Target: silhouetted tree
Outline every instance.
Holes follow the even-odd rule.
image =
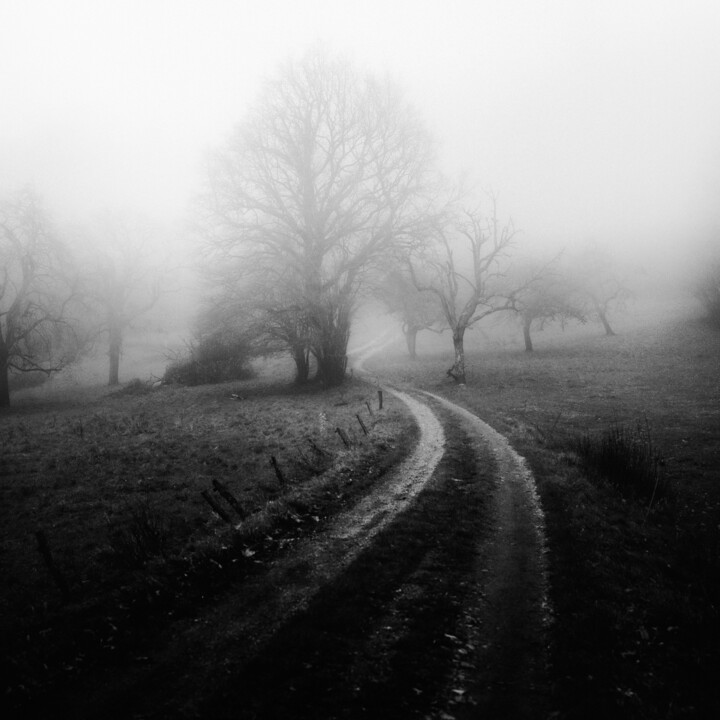
[[[575,295],[574,289],[555,261],[543,262],[526,260],[513,268],[510,275],[516,287],[523,288],[514,295],[514,308],[521,322],[524,342],[526,352],[533,352],[532,331],[533,326],[543,326],[548,323],[558,321],[564,324],[567,320],[574,319],[585,323],[585,317],[582,306]]]
[[[259,101],[225,146],[208,164],[208,189],[201,204],[200,228],[215,268],[220,265],[230,282],[272,287],[247,309],[293,331],[289,346],[298,364],[299,378],[306,371],[299,361],[310,349],[316,360],[318,378],[329,385],[341,383],[345,377],[347,343],[357,298],[370,273],[403,237],[409,237],[421,211],[418,206],[429,164],[429,141],[413,114],[391,85],[356,73],[351,66],[314,49],[300,61],[287,64],[278,79],[267,83]]]
[[[459,384],[466,384],[464,337],[466,330],[487,316],[500,311],[514,309],[516,298],[522,287],[511,289],[503,281],[503,271],[516,233],[511,222],[501,226],[498,219],[495,199],[491,197],[491,210],[489,216],[483,216],[479,211],[452,207],[443,220],[437,222],[423,257],[409,260],[409,269],[418,290],[434,293],[438,297],[446,322],[453,334],[454,362],[446,373]]]
[[[442,308],[435,293],[418,290],[408,273],[399,268],[388,273],[378,285],[377,293],[389,311],[399,317],[410,358],[415,359],[417,355],[417,335],[421,330],[443,331],[444,319]]]
[[[119,385],[119,369],[125,335],[134,322],[154,307],[161,295],[164,264],[153,254],[155,237],[146,222],[138,218],[130,219],[107,215],[98,222],[90,237],[91,248],[86,253],[86,293],[97,317],[96,334],[107,337],[109,365],[108,385]]]
[[[289,349],[296,366],[296,383],[301,384],[309,380],[310,366],[310,332],[306,309],[296,303],[299,295],[291,277],[284,283],[267,283],[261,273],[248,273],[241,285],[235,272],[228,273],[221,267],[208,274],[207,278],[213,287],[205,299],[206,306],[199,319],[199,329],[205,332],[220,328],[231,328],[244,337],[252,354],[260,355]]]
[[[75,332],[71,312],[78,297],[73,279],[69,254],[54,232],[37,196],[31,190],[24,190],[13,198],[0,202],[0,406],[10,405],[9,372],[43,372],[49,374],[59,370],[77,357],[81,344]]]
[[[608,250],[598,245],[589,245],[569,260],[568,276],[574,284],[575,303],[582,308],[583,315],[590,318],[594,317],[601,323],[607,336],[611,336],[615,334],[610,322],[610,314],[625,309],[627,302],[634,296],[621,269]]]

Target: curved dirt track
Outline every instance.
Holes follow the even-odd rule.
[[[89,693],[73,717],[140,718],[426,718],[543,717],[546,612],[546,586],[542,521],[530,472],[504,439],[468,411],[434,394],[385,388],[408,406],[420,429],[418,445],[363,498],[331,519],[195,618],[177,622],[143,667],[104,678],[101,690]]]
[[[486,444],[496,464],[490,516],[490,532],[478,548],[482,568],[475,595],[475,606],[469,605],[465,613],[466,632],[480,652],[476,652],[477,664],[468,670],[461,654],[455,667],[453,684],[472,688],[470,701],[481,703],[498,717],[541,717],[543,706],[543,677],[547,660],[546,633],[550,620],[547,578],[544,519],[533,477],[524,460],[512,448],[506,438],[467,410],[437,395],[424,393],[460,419],[467,429],[472,444]],[[462,716],[482,717],[471,711]]]

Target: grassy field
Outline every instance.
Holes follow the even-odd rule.
[[[380,374],[440,393],[469,408],[509,437],[515,448],[529,460],[537,480],[549,534],[552,598],[555,614],[553,668],[558,717],[590,718],[625,717],[716,717],[720,709],[720,620],[720,334],[688,314],[669,316],[659,313],[644,323],[629,317],[616,337],[603,337],[596,328],[579,328],[573,332],[538,334],[535,353],[525,354],[512,336],[496,341],[480,336],[468,355],[470,382],[459,388],[443,376],[453,359],[439,338],[425,337],[424,356],[414,363],[391,351],[370,364]],[[643,443],[658,460],[662,492],[653,497],[608,481],[593,465],[583,462],[576,451],[580,438],[596,442],[621,427],[634,438]]]
[[[135,381],[117,390],[81,387],[77,377],[15,394],[12,409],[0,415],[1,638],[6,703],[12,708],[98,663],[119,662],[139,654],[137,640],[161,629],[167,618],[191,613],[261,563],[266,554],[280,551],[362,493],[409,448],[415,431],[402,405],[388,396],[380,413],[374,387],[356,380],[333,392],[293,388],[287,365],[268,364],[253,381],[197,388],[158,387]],[[720,582],[720,335],[686,313],[658,313],[620,320],[616,337],[603,337],[596,326],[537,333],[534,354],[523,353],[519,334],[488,328],[468,337],[469,385],[458,388],[444,376],[451,362],[448,336],[421,335],[419,361],[409,362],[399,343],[368,363],[382,377],[442,394],[473,411],[504,434],[533,467],[546,517],[554,617],[551,678],[555,718],[678,718],[715,716],[719,712]],[[621,427],[632,436],[638,426],[659,464],[664,492],[652,497],[611,481],[578,455],[578,440],[594,441]],[[213,488],[213,481],[221,481],[238,501],[238,513]],[[202,496],[204,490],[229,514],[226,522],[215,514]],[[38,531],[52,554],[52,562],[40,550]],[[335,430],[338,426],[350,437],[349,449]]]
[[[415,430],[402,405],[389,396],[380,412],[374,388],[356,381],[334,391],[296,390],[284,364],[271,363],[254,381],[196,388],[158,387],[135,381],[111,392],[107,388],[37,389],[17,393],[12,410],[0,415],[0,513],[2,574],[0,637],[7,688],[5,700],[23,702],[64,675],[78,673],[104,655],[130,651],[137,633],[145,634],[159,615],[180,612],[233,580],[209,577],[223,563],[251,564],[266,545],[287,543],[366,488],[404,453]],[[232,493],[237,509],[221,497],[212,484],[218,481]],[[229,518],[223,521],[200,493],[207,492]],[[39,550],[38,530],[43,534],[53,561]],[[336,430],[343,429],[349,448]]]

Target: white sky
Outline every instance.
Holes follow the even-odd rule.
[[[462,171],[499,194],[502,211],[512,216],[528,243],[583,241],[591,237],[618,247],[637,244],[667,251],[720,224],[720,1],[711,0],[224,0],[0,0],[0,192],[32,182],[60,217],[82,222],[103,208],[138,209],[170,222],[182,216],[199,182],[204,151],[221,144],[253,100],[264,78],[273,75],[280,63],[319,39],[364,67],[391,75],[405,90],[437,138],[444,167],[455,174]]]

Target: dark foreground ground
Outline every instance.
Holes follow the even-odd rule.
[[[720,403],[718,372],[720,337],[698,322],[668,322],[614,338],[556,340],[530,357],[508,348],[470,356],[472,384],[458,389],[443,378],[448,357],[429,353],[413,364],[399,354],[375,358],[371,367],[390,382],[427,388],[471,409],[507,436],[532,465],[546,518],[552,623],[545,648],[504,633],[486,598],[486,571],[479,550],[488,539],[495,468],[489,454],[467,452],[471,441],[454,418],[443,415],[449,449],[427,487],[339,575],[333,575],[285,618],[278,611],[287,585],[303,585],[313,558],[292,554],[323,533],[337,514],[378,485],[412,445],[415,429],[400,404],[389,398],[381,414],[373,387],[359,383],[334,396],[222,387],[200,391],[169,390],[93,399],[82,405],[26,403],[0,419],[3,514],[3,668],[6,714],[22,717],[444,717],[663,718],[716,717],[720,711],[718,658]],[[573,452],[576,435],[640,422],[649,429],[662,460],[664,495],[650,501],[602,478]],[[218,477],[231,488],[251,516],[234,527],[214,517],[198,494]],[[44,528],[68,588],[65,598],[37,550],[34,532]],[[288,475],[281,484],[267,458],[272,451]],[[333,427],[352,432],[353,448],[345,449]],[[309,449],[306,434],[329,453],[325,458]]]
[[[536,352],[529,357],[513,349],[493,349],[469,356],[471,381],[466,389],[444,383],[438,370],[451,366],[451,356],[429,355],[412,364],[389,357],[375,359],[373,368],[398,380],[441,392],[459,404],[465,405],[507,436],[533,468],[545,513],[550,548],[551,596],[555,618],[551,673],[556,717],[715,718],[720,712],[720,453],[720,333],[692,317],[668,318],[625,330],[614,337],[536,336]],[[597,469],[582,462],[574,450],[578,436],[599,437],[617,427],[640,429],[642,438],[649,436],[660,465],[661,493],[652,498],[629,485],[609,481]]]

